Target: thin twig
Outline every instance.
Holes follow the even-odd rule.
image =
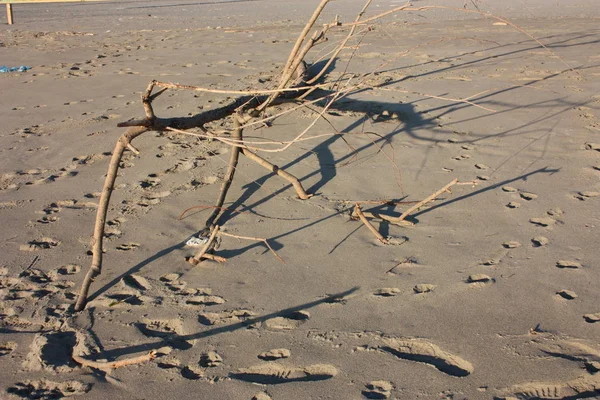
[[[280,168],[276,165],[271,163],[263,158],[252,152],[246,149],[242,149],[241,151],[243,155],[244,155],[270,171],[285,179],[292,184],[297,193],[299,198],[303,200],[306,200],[313,196],[312,194],[308,194],[304,189],[300,181],[296,177],[284,170]]]
[[[359,218],[363,223],[375,236],[381,243],[385,244],[389,244],[388,240],[384,238],[367,219],[360,208],[359,204],[355,204],[354,211]]]
[[[218,208],[214,206],[198,205],[200,206],[196,206],[190,207],[183,211],[177,219],[177,220],[181,220],[187,212],[188,212],[195,209],[212,209]],[[236,209],[232,209],[224,207],[218,207],[219,211],[220,210],[225,210],[237,213],[247,213],[243,211],[239,211]]]
[[[274,255],[278,260],[285,264],[285,262],[275,251],[269,244],[266,238],[249,237],[236,235],[221,231],[220,234],[224,236],[227,236],[240,239],[259,241],[263,242]]]
[[[303,91],[315,88],[325,87],[329,84],[312,85],[289,88],[277,89],[261,89],[244,91],[242,90],[229,90],[213,89],[189,85],[185,85],[169,82],[154,82],[155,86],[166,88],[175,89],[189,90],[209,93],[235,95],[243,95],[258,96],[260,95],[287,92]]]
[[[147,354],[127,359],[119,360],[111,362],[102,362],[90,360],[81,357],[74,354],[72,356],[73,360],[79,364],[92,368],[104,371],[110,371],[110,370],[126,366],[139,364],[150,361],[156,358],[156,351],[151,351]]]
[[[240,149],[239,147],[233,147],[230,157],[228,168],[221,186],[219,197],[215,205],[215,208],[207,220],[205,225],[208,230],[222,213],[221,208],[223,206],[226,196],[234,177],[239,159]],[[242,128],[240,127],[239,114],[235,114],[234,119],[235,126],[234,133],[234,138],[238,140],[242,140]]]
[[[434,200],[441,194],[449,190],[449,188],[458,183],[458,179],[455,179],[449,183],[442,188],[418,203],[411,207],[402,214],[399,218],[399,220],[403,220],[407,217],[414,211],[418,209],[428,203]]]

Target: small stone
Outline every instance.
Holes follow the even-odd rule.
[[[489,275],[481,274],[473,274],[468,277],[468,281],[469,283],[482,282],[487,282],[491,281],[491,277],[487,276]]]
[[[199,363],[201,366],[206,368],[211,367],[215,367],[219,365],[223,362],[223,359],[219,354],[214,351],[210,351],[202,355]]]
[[[593,166],[594,169],[600,171],[600,164]]]
[[[540,247],[545,246],[548,244],[549,244],[549,239],[543,236],[536,236],[531,240],[534,246],[536,247]]]
[[[508,241],[503,243],[503,247],[508,248],[516,248],[521,246],[521,244],[519,242],[515,241]]]
[[[475,166],[476,168],[482,170],[486,170],[490,168],[487,165],[483,164],[475,164]]]
[[[582,317],[584,318],[586,322],[591,323],[595,323],[600,321],[600,313],[596,313],[594,314],[586,314]]]
[[[534,199],[538,198],[538,195],[534,194],[535,193],[525,192],[521,192],[520,194],[521,198],[522,198],[529,201]]]
[[[182,274],[173,273],[169,273],[171,274],[162,275],[164,276],[160,277],[160,280],[164,282],[172,282],[178,280],[181,275]]]
[[[503,186],[502,189],[505,192],[514,193],[512,192],[517,192],[517,189],[509,186]]]
[[[450,143],[457,143],[459,140],[456,138],[449,138],[447,141]]]
[[[479,175],[478,174],[477,179],[483,181],[487,181],[491,178],[489,176],[485,175]]]
[[[535,225],[546,227],[550,226],[556,223],[556,220],[555,220],[551,218],[544,217],[540,218],[530,218],[529,222]]]
[[[505,206],[512,209],[520,208],[519,207],[521,206],[520,203],[516,202],[510,202]]]
[[[473,150],[474,148],[473,146],[466,144],[464,145],[462,145],[461,148],[465,150]]]
[[[389,297],[394,296],[401,292],[399,288],[379,288],[381,289],[377,289],[374,293],[375,296]]]
[[[428,284],[417,284],[413,289],[415,293],[419,294],[423,293],[427,293],[432,291],[435,289],[436,285]]]
[[[576,293],[572,291],[568,290],[562,290],[558,292],[556,293],[567,300],[572,300],[578,297]]]
[[[579,192],[578,194],[584,197],[590,198],[591,197],[596,197],[600,196],[600,192],[594,191],[581,191],[583,192]]]
[[[568,268],[573,269],[582,268],[582,264],[576,261],[568,260],[559,260],[555,265],[559,268]]]
[[[276,360],[279,359],[288,358],[292,355],[291,354],[290,350],[282,348],[280,349],[273,349],[262,353],[258,355],[258,358],[268,361]]]

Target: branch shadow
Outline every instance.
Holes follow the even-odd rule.
[[[243,321],[194,333],[184,335],[180,335],[175,333],[169,334],[165,334],[157,341],[152,343],[140,344],[122,348],[108,350],[101,353],[102,358],[109,360],[113,360],[119,357],[141,352],[146,352],[158,349],[165,346],[169,346],[174,344],[180,346],[183,342],[187,342],[193,340],[206,338],[220,334],[233,332],[240,329],[247,328],[255,324],[263,322],[276,317],[284,317],[302,310],[306,310],[325,303],[333,303],[337,302],[351,294],[358,291],[361,288],[357,286],[340,293],[329,295],[321,299],[291,307],[258,317],[247,319]]]

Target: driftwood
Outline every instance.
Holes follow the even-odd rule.
[[[349,23],[340,22],[338,18],[318,29],[309,37],[310,32],[316,24],[323,10],[330,0],[321,0],[296,42],[281,72],[276,88],[240,91],[220,90],[153,80],[149,83],[141,99],[145,115],[143,119],[122,122],[117,126],[128,128],[119,138],[113,151],[97,211],[92,244],[92,263],[82,285],[75,307],[76,312],[85,308],[91,283],[102,272],[102,248],[108,208],[120,163],[126,149],[135,153],[139,153],[131,142],[139,136],[150,131],[165,131],[202,137],[220,141],[232,147],[227,171],[216,203],[201,232],[201,237],[208,238],[208,243],[194,256],[187,260],[195,265],[205,259],[226,262],[225,258],[212,254],[216,238],[220,235],[262,241],[279,260],[283,261],[271,247],[266,239],[237,236],[223,232],[221,228],[226,221],[220,221],[225,211],[223,205],[234,177],[239,156],[243,155],[291,183],[300,199],[307,201],[313,194],[307,193],[298,179],[256,153],[282,152],[299,141],[310,140],[332,135],[327,134],[308,137],[307,133],[335,102],[359,90],[376,89],[366,82],[376,71],[361,75],[344,74],[337,81],[330,84],[320,83],[334,60],[343,49],[348,49],[348,41],[359,33],[368,33],[371,29],[370,23],[391,14],[406,11],[424,11],[437,8],[474,13],[504,22],[523,32],[524,31],[508,21],[490,14],[479,11],[435,6],[412,7],[411,3],[362,19],[372,0],[367,0],[354,21]],[[237,95],[238,97],[221,107],[188,117],[162,118],[155,115],[152,103],[167,90],[187,90]],[[321,110],[317,117],[291,141],[284,142],[244,140],[243,132],[246,127],[260,124],[267,125],[280,116],[309,105],[319,105]],[[383,244],[388,241],[369,223],[368,218],[379,219],[402,226],[411,225],[406,219],[412,212],[432,201],[458,182],[454,180],[443,188],[404,211],[399,218],[361,210],[359,202],[355,203],[354,216],[360,219]],[[335,48],[329,61],[319,71],[311,71],[304,60],[311,49],[327,40],[326,34],[331,30],[349,28],[345,38]],[[224,132],[211,132],[205,127],[209,122],[232,120],[234,129]],[[297,102],[297,104],[275,115],[266,116],[264,111],[276,104]],[[431,97],[475,106],[489,110],[472,102],[473,96],[462,99],[456,99],[420,94],[425,97]],[[330,92],[309,99],[318,89],[329,88]],[[547,48],[530,35],[524,32],[543,47]],[[191,128],[202,132],[188,132]]]

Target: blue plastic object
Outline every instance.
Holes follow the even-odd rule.
[[[28,70],[32,69],[33,68],[28,66],[24,66],[12,67],[3,66],[1,67],[0,68],[0,73],[17,72],[25,72]]]

